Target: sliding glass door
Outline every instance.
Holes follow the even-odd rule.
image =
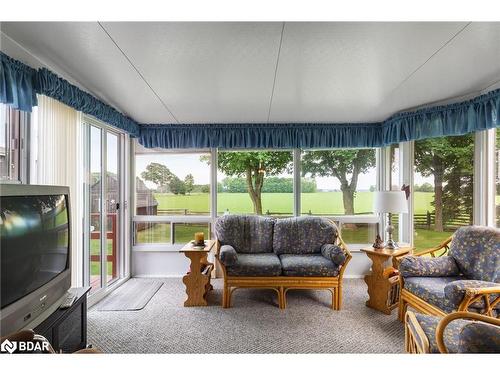
[[[87,193],[86,242],[87,253],[86,260],[88,264],[86,275],[86,285],[91,286],[91,295],[110,285],[123,275],[122,263],[124,241],[122,237],[123,203],[124,197],[123,158],[124,136],[94,121],[87,119],[88,135],[88,148],[87,166],[88,176],[86,189]]]

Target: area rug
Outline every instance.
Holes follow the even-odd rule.
[[[99,311],[131,311],[143,309],[164,283],[160,281],[139,278],[129,280],[115,290],[97,305],[96,308]]]

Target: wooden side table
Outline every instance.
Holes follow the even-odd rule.
[[[187,299],[184,303],[184,307],[195,306],[207,306],[206,294],[213,289],[212,285],[210,283],[211,274],[214,267],[213,263],[208,262],[207,257],[214,245],[216,241],[206,240],[204,248],[194,247],[192,243],[187,243],[179,252],[184,253],[185,256],[190,259],[190,272],[183,277],[183,282],[186,286]]]
[[[376,249],[372,247],[368,247],[360,249],[372,260],[371,274],[366,275],[364,279],[368,287],[369,300],[366,302],[366,306],[373,308],[390,315],[392,310],[397,306],[399,298],[399,276],[389,278],[383,277],[384,264],[388,259],[392,258],[392,265],[397,268],[399,258],[412,252],[413,247],[401,247],[397,249]]]

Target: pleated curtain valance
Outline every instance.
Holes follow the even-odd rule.
[[[139,125],[133,120],[86,92],[71,84],[45,68],[40,68],[37,73],[37,93],[53,98],[77,110],[101,120],[106,123],[126,131],[132,136],[139,136]]]
[[[305,149],[324,148],[340,148],[381,147],[396,143],[434,137],[459,135],[499,127],[500,123],[500,89],[477,97],[471,100],[452,104],[421,109],[416,111],[400,113],[382,122],[345,124],[234,124],[142,125],[138,141],[144,146],[171,149],[196,148],[209,148],[213,147],[230,149],[235,148],[301,148]]]
[[[131,136],[135,137],[139,135],[139,126],[135,121],[98,99],[45,68],[36,70],[0,52],[0,102],[10,105],[14,109],[30,112],[37,103],[36,95],[40,94],[53,98],[77,110],[94,117],[106,123],[128,132]]]
[[[34,87],[35,84],[36,70],[18,61],[13,59],[1,52],[0,53],[0,102],[11,106],[16,109],[31,112],[33,106],[37,105],[36,93]]]

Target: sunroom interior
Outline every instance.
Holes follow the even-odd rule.
[[[365,249],[391,237],[413,256],[440,245],[462,227],[500,227],[500,23],[479,22],[2,22],[0,51],[0,185],[56,185],[69,187],[71,210],[71,288],[86,288],[86,344],[106,353],[409,353],[404,317],[398,320],[398,295],[387,314],[368,305],[373,296],[364,278],[376,270]],[[324,290],[296,288],[288,293],[285,305],[277,288],[239,287],[226,307],[226,271],[218,257],[216,222],[226,217],[246,217],[255,215],[277,221],[308,216],[332,221],[351,257],[343,272],[342,303],[337,310],[329,307],[332,297]],[[186,291],[183,279],[195,270],[184,250],[198,232],[216,244],[207,252],[213,290],[206,291],[206,306],[185,307]],[[406,197],[405,208],[387,217],[375,207],[378,192],[395,191]],[[493,254],[497,274],[489,282],[500,283],[500,238],[497,231]],[[108,308],[111,304],[130,304],[152,291],[142,308]],[[385,264],[391,277],[402,277],[388,259]],[[491,319],[497,319],[497,305],[489,309]],[[397,280],[392,293],[399,293],[403,285]]]

